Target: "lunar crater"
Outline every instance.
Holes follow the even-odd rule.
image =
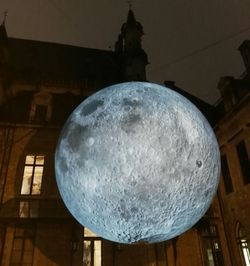
[[[123,131],[124,130],[127,133],[136,133],[135,126],[136,128],[139,124],[139,123],[142,119],[141,120],[141,115],[139,114],[134,113],[130,113],[127,117],[125,117],[121,123],[121,127]]]
[[[154,84],[139,82],[132,82],[115,85],[96,93],[81,103],[71,115],[65,124],[58,142],[55,158],[56,179],[60,193],[65,204],[74,217],[82,224],[102,237],[119,243],[132,243],[140,241],[153,243],[166,240],[182,234],[186,230],[192,227],[202,216],[208,208],[217,189],[220,169],[219,160],[219,149],[213,131],[204,117],[189,101],[170,89]]]
[[[197,160],[196,163],[196,165],[200,168],[201,168],[203,164],[201,160]]]
[[[87,139],[90,134],[89,130],[87,126],[82,126],[78,124],[73,124],[75,125],[71,128],[73,129],[69,131],[67,136],[65,136],[65,140],[67,140],[70,146],[74,153],[75,152],[79,149],[79,143],[81,146],[82,142],[83,142]]]
[[[133,99],[128,98],[124,98],[122,102],[122,105],[125,106],[129,106],[135,109],[141,105],[141,102],[136,98],[131,98]]]
[[[103,106],[104,102],[101,100],[93,100],[87,104],[82,108],[81,112],[81,116],[86,116],[91,114],[96,111],[99,107]]]

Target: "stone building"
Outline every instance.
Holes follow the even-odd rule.
[[[148,62],[147,55],[142,48],[141,41],[143,34],[142,25],[136,21],[133,11],[129,10],[127,20],[122,26],[114,51],[107,51],[43,42],[11,38],[7,34],[4,21],[0,27],[0,265],[7,266],[21,265],[29,266],[33,265],[118,266],[201,266],[227,266],[250,265],[247,260],[250,223],[249,212],[249,156],[250,152],[249,133],[249,90],[248,75],[239,80],[229,77],[221,79],[219,86],[222,96],[221,101],[216,108],[176,87],[173,82],[165,82],[165,85],[189,98],[203,113],[215,129],[222,150],[222,169],[223,177],[217,194],[208,212],[191,230],[176,238],[162,243],[125,245],[115,243],[102,239],[77,223],[64,206],[57,189],[54,173],[54,153],[60,131],[67,117],[78,104],[93,92],[112,84],[133,80],[146,81],[146,66]],[[248,71],[247,57],[250,50],[248,41],[240,47]]]
[[[222,179],[218,191],[224,225],[231,259],[233,265],[250,265],[249,241],[250,239],[250,71],[250,67],[248,59],[250,52],[250,41],[244,41],[239,48],[245,65],[246,71],[239,80],[232,77],[222,77],[219,82],[218,87],[221,94],[221,99],[217,106],[217,122],[214,128],[221,150],[221,165]]]

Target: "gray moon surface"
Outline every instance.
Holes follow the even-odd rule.
[[[140,241],[150,243],[158,242],[170,239],[181,234],[190,228],[202,217],[209,207],[218,186],[220,169],[220,158],[218,144],[212,129],[207,121],[197,108],[185,98],[172,90],[162,86],[145,82],[128,82],[108,87],[90,96],[75,109],[64,125],[57,146],[55,158],[55,167],[57,184],[63,200],[68,209],[79,222],[103,238],[120,243],[134,243]]]

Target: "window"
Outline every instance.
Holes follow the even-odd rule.
[[[43,155],[27,155],[26,157],[24,170],[23,175],[21,191],[21,195],[37,195],[41,194],[41,189],[42,179],[44,167],[44,162],[45,156]]]
[[[223,266],[224,262],[222,253],[218,234],[217,227],[216,225],[210,225],[205,228],[202,231],[201,236],[202,234],[203,247],[203,251],[205,260],[205,264],[203,265],[210,266]]]
[[[39,207],[38,203],[40,202],[36,201],[32,200],[33,201],[20,201],[19,204],[19,217],[22,218],[37,218],[38,216]]]
[[[245,58],[246,66],[249,61],[248,53],[248,49],[244,49],[243,51],[242,49],[242,53],[244,60]]]
[[[102,244],[102,242],[101,238],[96,235],[88,229],[86,228],[84,228],[83,241],[83,266],[101,266]]]
[[[13,240],[12,249],[10,260],[10,266],[32,266],[33,264],[34,243],[35,239],[35,227],[30,225],[25,225],[27,226],[19,226],[15,228],[14,236]]]
[[[35,110],[34,121],[37,122],[46,122],[47,118],[47,112],[48,106],[46,105],[40,105],[36,104],[35,106]]]
[[[31,105],[30,114],[30,121],[38,123],[43,123],[50,120],[52,112],[52,95],[45,91],[41,90],[39,91],[33,95],[33,100]]]
[[[228,194],[232,192],[233,192],[233,188],[232,181],[229,168],[227,159],[226,155],[222,155],[224,156],[221,156],[221,170],[223,178],[225,190],[226,194]]]
[[[239,224],[236,226],[238,227],[237,234],[237,240],[239,247],[240,252],[242,261],[244,266],[250,266],[250,252],[247,237],[246,239],[246,234],[244,228]]]
[[[250,183],[250,163],[249,158],[246,147],[245,143],[242,139],[236,146],[238,156],[241,169],[242,174],[244,181],[245,185],[246,184]]]

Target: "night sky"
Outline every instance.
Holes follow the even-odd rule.
[[[152,1],[138,0],[132,3],[132,8],[138,21],[142,24],[145,34],[142,40],[143,47],[148,55],[150,64],[147,68],[147,77],[149,81],[162,84],[164,80],[175,81],[177,86],[211,103],[215,103],[219,96],[217,85],[219,78],[226,75],[240,76],[244,70],[243,63],[238,48],[245,39],[250,39],[250,0],[164,0]],[[9,37],[47,41],[108,50],[113,49],[122,24],[126,20],[128,9],[128,3],[124,0],[76,0],[72,1],[66,0],[0,0],[0,15],[2,20],[4,11],[8,10],[6,26]]]

